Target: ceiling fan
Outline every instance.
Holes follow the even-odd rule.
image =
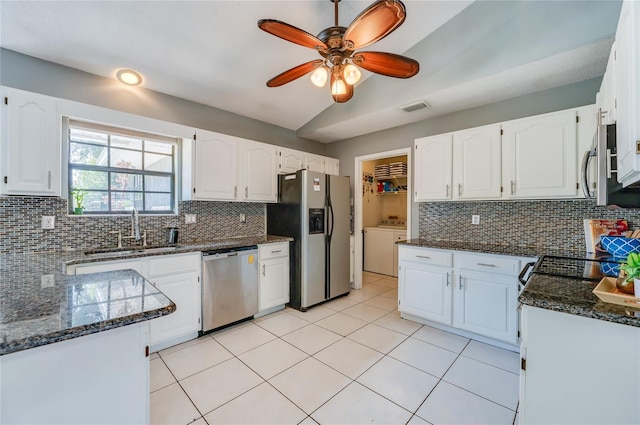
[[[419,72],[419,63],[411,58],[391,53],[369,51],[361,52],[356,50],[366,47],[387,36],[402,24],[406,17],[406,8],[400,0],[377,0],[357,16],[348,27],[338,26],[338,4],[340,0],[328,0],[334,2],[335,20],[334,26],[324,29],[317,37],[292,25],[273,19],[260,19],[257,27],[271,34],[299,45],[317,50],[322,58],[303,63],[278,75],[267,82],[267,87],[279,87],[311,72],[311,80],[317,87],[324,87],[329,76],[332,96],[335,102],[342,103],[348,101],[353,95],[353,86],[359,81],[361,74],[359,67],[381,75],[399,78],[410,78]]]

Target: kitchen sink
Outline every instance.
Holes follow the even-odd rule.
[[[178,248],[177,246],[152,246],[148,247],[130,248],[131,247],[123,248],[113,248],[99,249],[84,251],[85,256],[97,257],[118,256],[130,254],[141,253],[151,253],[170,252]]]

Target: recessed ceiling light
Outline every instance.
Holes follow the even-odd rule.
[[[118,80],[125,84],[134,86],[141,85],[142,79],[141,75],[137,72],[131,69],[122,69],[116,72],[116,76]]]

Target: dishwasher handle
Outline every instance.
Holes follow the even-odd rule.
[[[237,248],[230,248],[206,251],[202,251],[203,260],[209,260],[213,259],[226,258],[230,256],[236,256],[242,254],[250,254],[257,255],[257,244],[252,246],[243,247]]]

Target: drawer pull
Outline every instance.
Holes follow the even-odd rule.
[[[483,263],[477,263],[477,265],[487,267],[495,267],[497,266],[493,264]]]
[[[274,250],[276,251],[271,251],[272,254],[274,254],[282,252],[282,250]]]
[[[427,256],[420,255],[416,255],[416,258],[431,259],[431,257]]]

